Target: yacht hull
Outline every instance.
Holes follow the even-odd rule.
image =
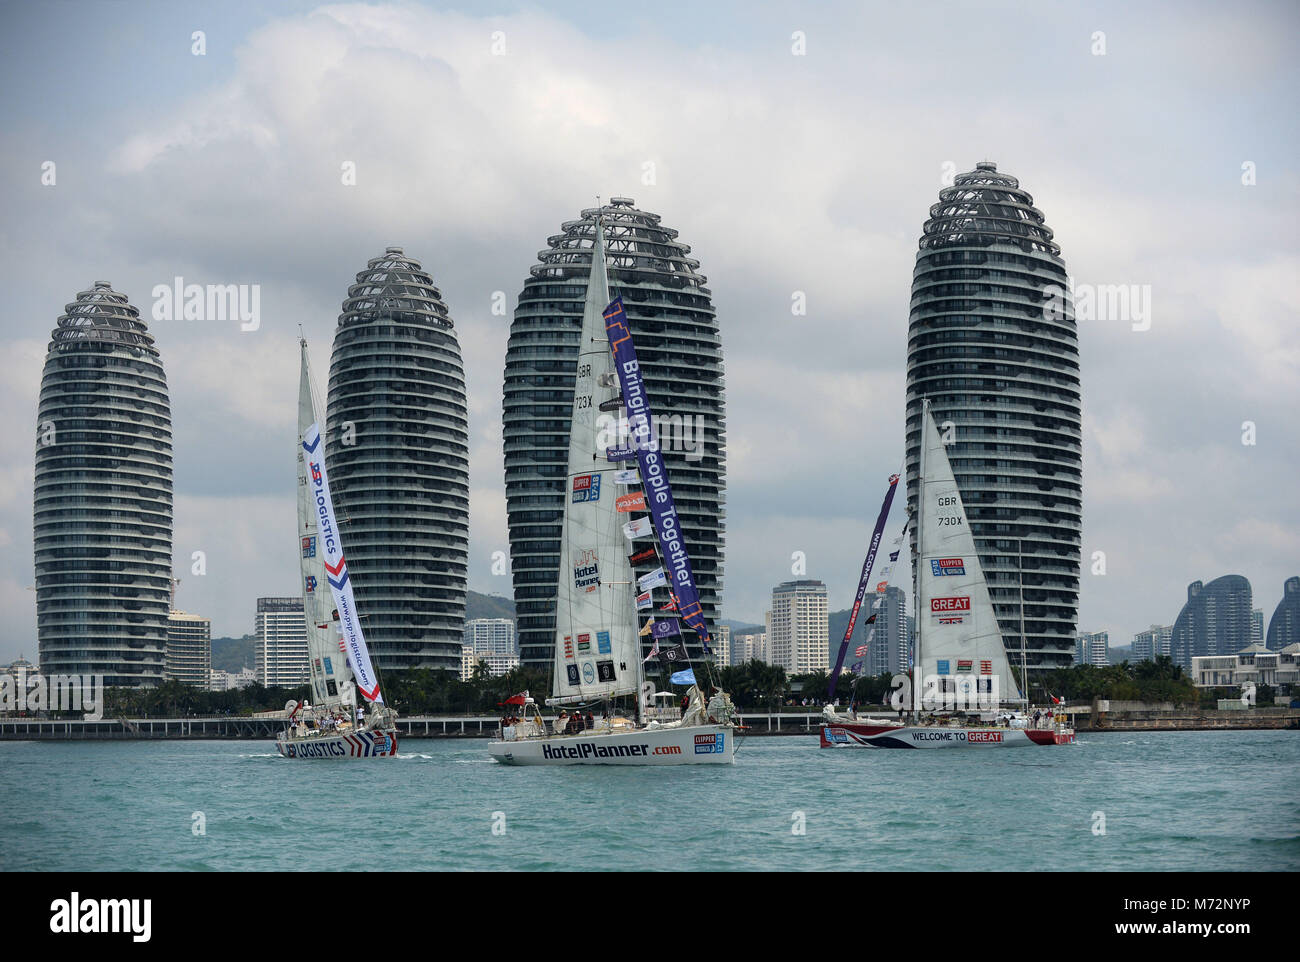
[[[366,730],[310,737],[287,737],[283,734],[277,737],[276,744],[278,752],[286,758],[353,760],[352,759],[395,756],[397,752],[398,736],[395,729]]]
[[[735,748],[735,729],[727,725],[701,725],[675,729],[642,729],[637,731],[523,738],[516,740],[493,740],[489,746],[490,755],[501,763],[509,765],[649,765],[726,764],[733,763]]]
[[[1072,730],[994,728],[996,727],[958,728],[942,726],[886,726],[849,723],[823,724],[820,733],[820,747],[827,748],[953,749],[958,748],[984,749],[1073,744],[1076,736]]]

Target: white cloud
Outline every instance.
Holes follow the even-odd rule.
[[[715,296],[727,362],[729,487],[726,615],[756,619],[796,547],[817,557],[835,607],[847,605],[885,477],[900,463],[909,288],[918,234],[938,191],[941,164],[994,159],[1036,196],[1078,282],[1151,284],[1156,312],[1149,333],[1119,323],[1082,325],[1085,426],[1085,545],[1105,544],[1112,574],[1083,580],[1083,623],[1124,634],[1175,615],[1187,582],[1235,569],[1251,575],[1262,598],[1296,566],[1276,532],[1300,528],[1296,507],[1279,499],[1297,469],[1296,251],[1293,128],[1250,121],[1250,111],[1289,103],[1293,67],[1280,53],[1291,15],[1274,11],[1261,26],[1233,12],[1197,11],[1170,24],[1147,12],[1111,12],[1109,57],[1088,55],[1089,26],[1066,8],[1045,8],[949,31],[943,9],[808,10],[809,56],[790,57],[788,16],[759,9],[743,33],[706,11],[691,31],[577,27],[558,9],[484,18],[405,5],[341,4],[268,22],[242,38],[223,78],[172,105],[133,104],[46,134],[59,156],[79,157],[97,133],[93,166],[66,166],[56,194],[16,188],[27,174],[7,160],[3,279],[16,300],[3,323],[11,372],[0,383],[0,411],[11,425],[32,425],[47,328],[75,291],[108,272],[148,316],[145,294],[178,273],[199,283],[261,283],[264,325],[257,335],[182,323],[153,324],[168,372],[177,432],[177,566],[187,570],[191,545],[211,545],[209,575],[182,585],[186,606],[215,615],[219,631],[248,631],[255,596],[293,590],[291,437],[299,323],[305,326],[323,391],[334,319],[353,274],[390,243],[423,260],[450,305],[465,359],[471,424],[471,585],[507,591],[477,574],[505,538],[501,453],[495,435],[508,319],[487,314],[491,292],[503,290],[511,304],[545,239],[598,195],[630,194],[691,244]],[[24,427],[0,446],[0,527],[13,541],[0,583],[30,580],[30,431]],[[1244,452],[1237,437],[1243,418],[1260,423],[1260,446]],[[1260,186],[1240,187],[1237,166],[1246,157],[1260,162]],[[794,290],[807,292],[808,316],[789,314]],[[1223,38],[1245,33],[1255,45],[1249,58]],[[356,162],[357,186],[342,185],[342,162]],[[490,52],[495,30],[505,32],[506,56]],[[983,51],[978,79],[970,75],[970,47]],[[0,661],[19,640],[0,636]]]

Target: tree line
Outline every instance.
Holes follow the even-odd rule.
[[[550,671],[522,665],[500,676],[491,676],[482,662],[465,682],[456,673],[439,669],[416,669],[383,672],[385,701],[403,715],[438,714],[495,714],[509,696],[528,690],[541,705],[550,691]],[[1043,704],[1051,694],[1073,703],[1089,703],[1093,698],[1170,703],[1181,706],[1213,703],[1216,692],[1200,692],[1180,666],[1164,655],[1153,660],[1104,666],[1078,665],[1032,676],[1032,700]],[[310,699],[308,685],[291,688],[252,685],[226,691],[207,691],[171,681],[153,688],[106,688],[104,717],[177,717],[205,715],[246,715],[283,708],[288,701]],[[827,671],[788,676],[784,668],[756,660],[724,668],[700,665],[694,669],[702,687],[722,687],[741,711],[773,711],[794,706],[818,710],[825,701],[829,677]],[[851,695],[859,706],[886,706],[893,687],[890,674],[860,677],[853,692],[854,675],[844,671],[836,682],[836,703],[846,705]],[[647,675],[659,690],[683,694],[687,687],[670,685],[668,670],[647,665]]]

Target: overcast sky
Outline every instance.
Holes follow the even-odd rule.
[[[499,398],[509,318],[491,313],[496,290],[513,304],[544,240],[597,196],[626,195],[679,231],[710,280],[727,362],[728,470],[725,617],[760,622],[773,585],[791,577],[791,553],[805,552],[808,575],[828,582],[832,609],[848,607],[887,476],[902,464],[906,331],[916,241],[945,174],[988,159],[1019,178],[1048,218],[1076,284],[1150,286],[1150,330],[1134,331],[1131,319],[1080,321],[1084,423],[1084,557],[1080,628],[1110,631],[1113,646],[1154,622],[1173,623],[1192,580],[1245,574],[1268,619],[1287,576],[1300,573],[1300,286],[1295,4],[728,4],[220,4],[66,2],[0,6],[0,189],[5,373],[0,385],[0,662],[36,653],[32,547],[33,444],[40,376],[50,331],[66,303],[97,279],[107,279],[149,317],[155,284],[259,284],[262,326],[251,333],[225,321],[149,321],[169,377],[175,434],[175,551],[180,607],[212,617],[214,636],[251,632],[255,597],[297,591],[293,499],[298,324],[305,328],[322,390],[340,303],[356,272],[388,245],[401,245],[433,274],[453,315],[466,366],[471,421],[471,589],[510,595],[510,578],[491,574],[492,552],[507,549]],[[206,576],[189,574],[193,551],[206,552]],[[793,292],[807,294],[807,316],[791,315]],[[1105,552],[1106,574],[1090,573],[1096,551]]]

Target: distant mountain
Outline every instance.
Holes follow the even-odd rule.
[[[502,596],[484,594],[469,590],[466,599],[466,619],[489,618],[502,618],[515,619],[515,610],[513,600]]]
[[[732,636],[744,634],[762,633],[766,630],[765,625],[748,623],[736,621],[729,619],[721,619],[719,623],[730,627]]]
[[[255,635],[247,635],[239,638],[224,637],[211,639],[212,659],[212,670],[223,670],[234,673],[242,669],[255,667]]]
[[[1114,647],[1108,649],[1107,656],[1109,664],[1119,664],[1126,660],[1132,660],[1132,647],[1130,646]]]

